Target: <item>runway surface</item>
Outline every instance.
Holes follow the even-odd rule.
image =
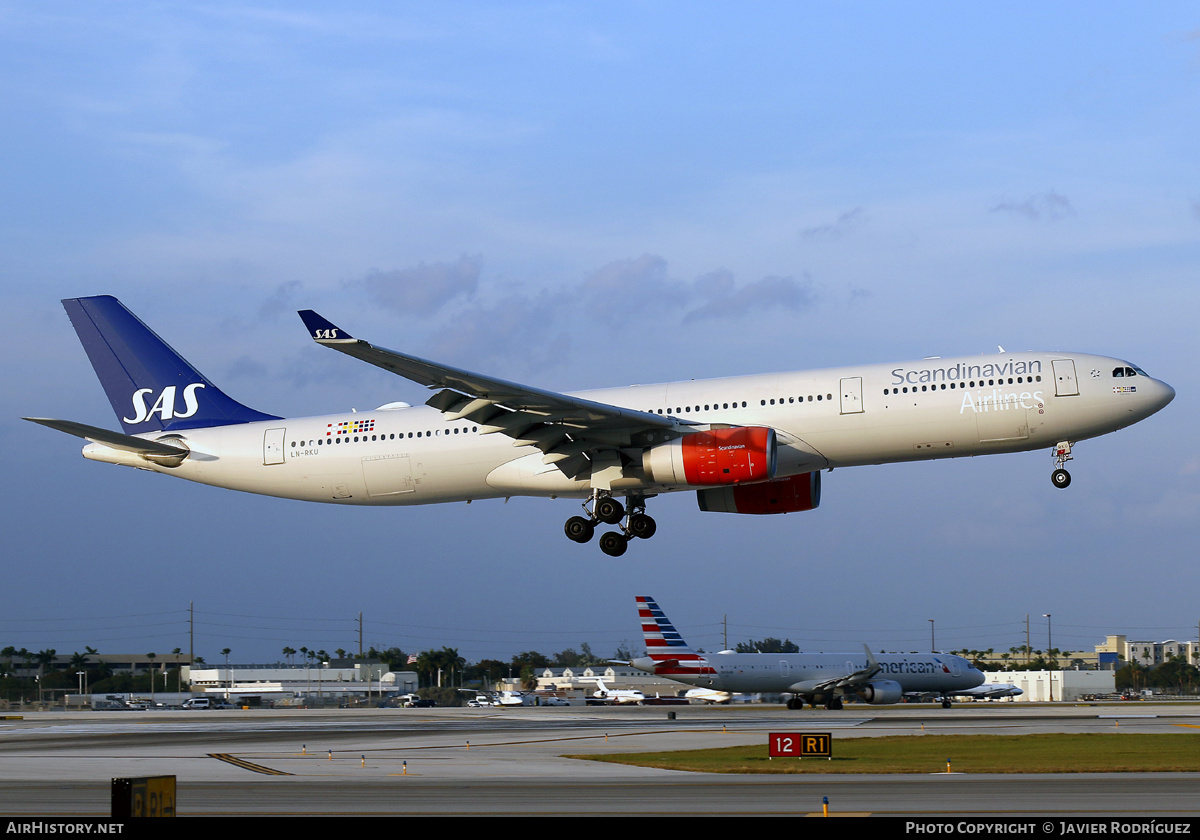
[[[781,707],[669,707],[266,711],[28,712],[22,720],[0,720],[0,814],[11,816],[109,816],[110,778],[175,774],[179,815],[347,815],[453,814],[472,815],[817,815],[826,796],[833,812],[903,816],[1174,816],[1200,814],[1200,774],[966,775],[931,766],[927,775],[740,775],[683,773],[568,759],[566,755],[762,744],[770,731],[829,731],[838,736],[1072,732],[1168,732],[1200,735],[1200,706],[1136,704],[1074,706],[1025,704],[961,704],[952,709],[907,706],[788,712]]]

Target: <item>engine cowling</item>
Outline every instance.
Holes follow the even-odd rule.
[[[750,514],[771,514],[795,512],[815,509],[819,506],[821,489],[821,472],[811,472],[767,482],[697,491],[698,504],[702,511]]]
[[[766,427],[734,427],[693,433],[643,451],[643,470],[647,481],[657,484],[683,486],[728,485],[769,480],[774,476],[777,462],[777,444],[774,430]]]
[[[899,703],[903,698],[903,689],[899,682],[889,680],[875,680],[861,687],[856,692],[860,699],[869,704],[878,705]]]

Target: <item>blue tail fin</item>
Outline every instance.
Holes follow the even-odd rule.
[[[109,295],[62,300],[63,305],[120,422],[127,434],[160,431],[168,431],[278,419],[251,409],[233,400],[211,383],[117,300]]]

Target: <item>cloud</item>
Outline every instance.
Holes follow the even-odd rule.
[[[1076,215],[1076,213],[1068,198],[1052,190],[1050,192],[1034,195],[1020,202],[1004,200],[990,208],[989,213],[1005,213],[1022,216],[1032,220],[1038,220],[1045,218],[1051,220],[1057,220]]]
[[[677,306],[686,292],[682,285],[668,280],[666,260],[658,256],[645,254],[636,258],[619,260],[606,264],[586,277],[580,287],[581,296],[589,312],[594,316],[613,325],[625,324],[631,317],[647,311],[657,313]]]
[[[375,303],[400,315],[430,315],[441,309],[455,298],[473,296],[477,289],[481,270],[481,257],[463,255],[457,261],[430,264],[422,263],[415,267],[374,272],[351,285],[361,286]]]
[[[774,311],[783,307],[794,311],[813,306],[817,300],[808,277],[801,281],[788,277],[771,276],[737,287],[729,273],[723,271],[720,276],[708,275],[697,280],[695,284],[696,291],[709,297],[708,302],[684,314],[683,323],[687,324],[706,319],[734,319],[743,317],[756,310]]]
[[[831,242],[839,240],[854,231],[863,220],[863,208],[860,206],[841,214],[834,223],[801,229],[800,238],[805,241],[824,242]]]
[[[570,329],[563,326],[564,320],[569,320],[569,307],[564,296],[545,292],[535,296],[518,293],[508,294],[489,304],[473,306],[458,312],[430,337],[430,357],[477,369],[486,362],[488,372],[500,376],[524,375],[560,365],[568,358],[571,347]]]
[[[294,312],[296,308],[294,301],[294,295],[303,285],[297,279],[280,284],[274,291],[259,307],[258,316],[260,320],[265,321],[274,320],[282,314]]]

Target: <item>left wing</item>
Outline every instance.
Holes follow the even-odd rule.
[[[310,335],[317,343],[385,369],[432,389],[439,389],[425,404],[441,411],[447,421],[467,419],[480,425],[480,433],[501,433],[514,439],[514,446],[536,446],[543,454],[543,464],[555,464],[567,477],[580,477],[594,463],[620,464],[620,450],[661,443],[685,433],[696,424],[677,418],[608,405],[494,378],[378,347],[351,335],[310,309],[298,312]]]

